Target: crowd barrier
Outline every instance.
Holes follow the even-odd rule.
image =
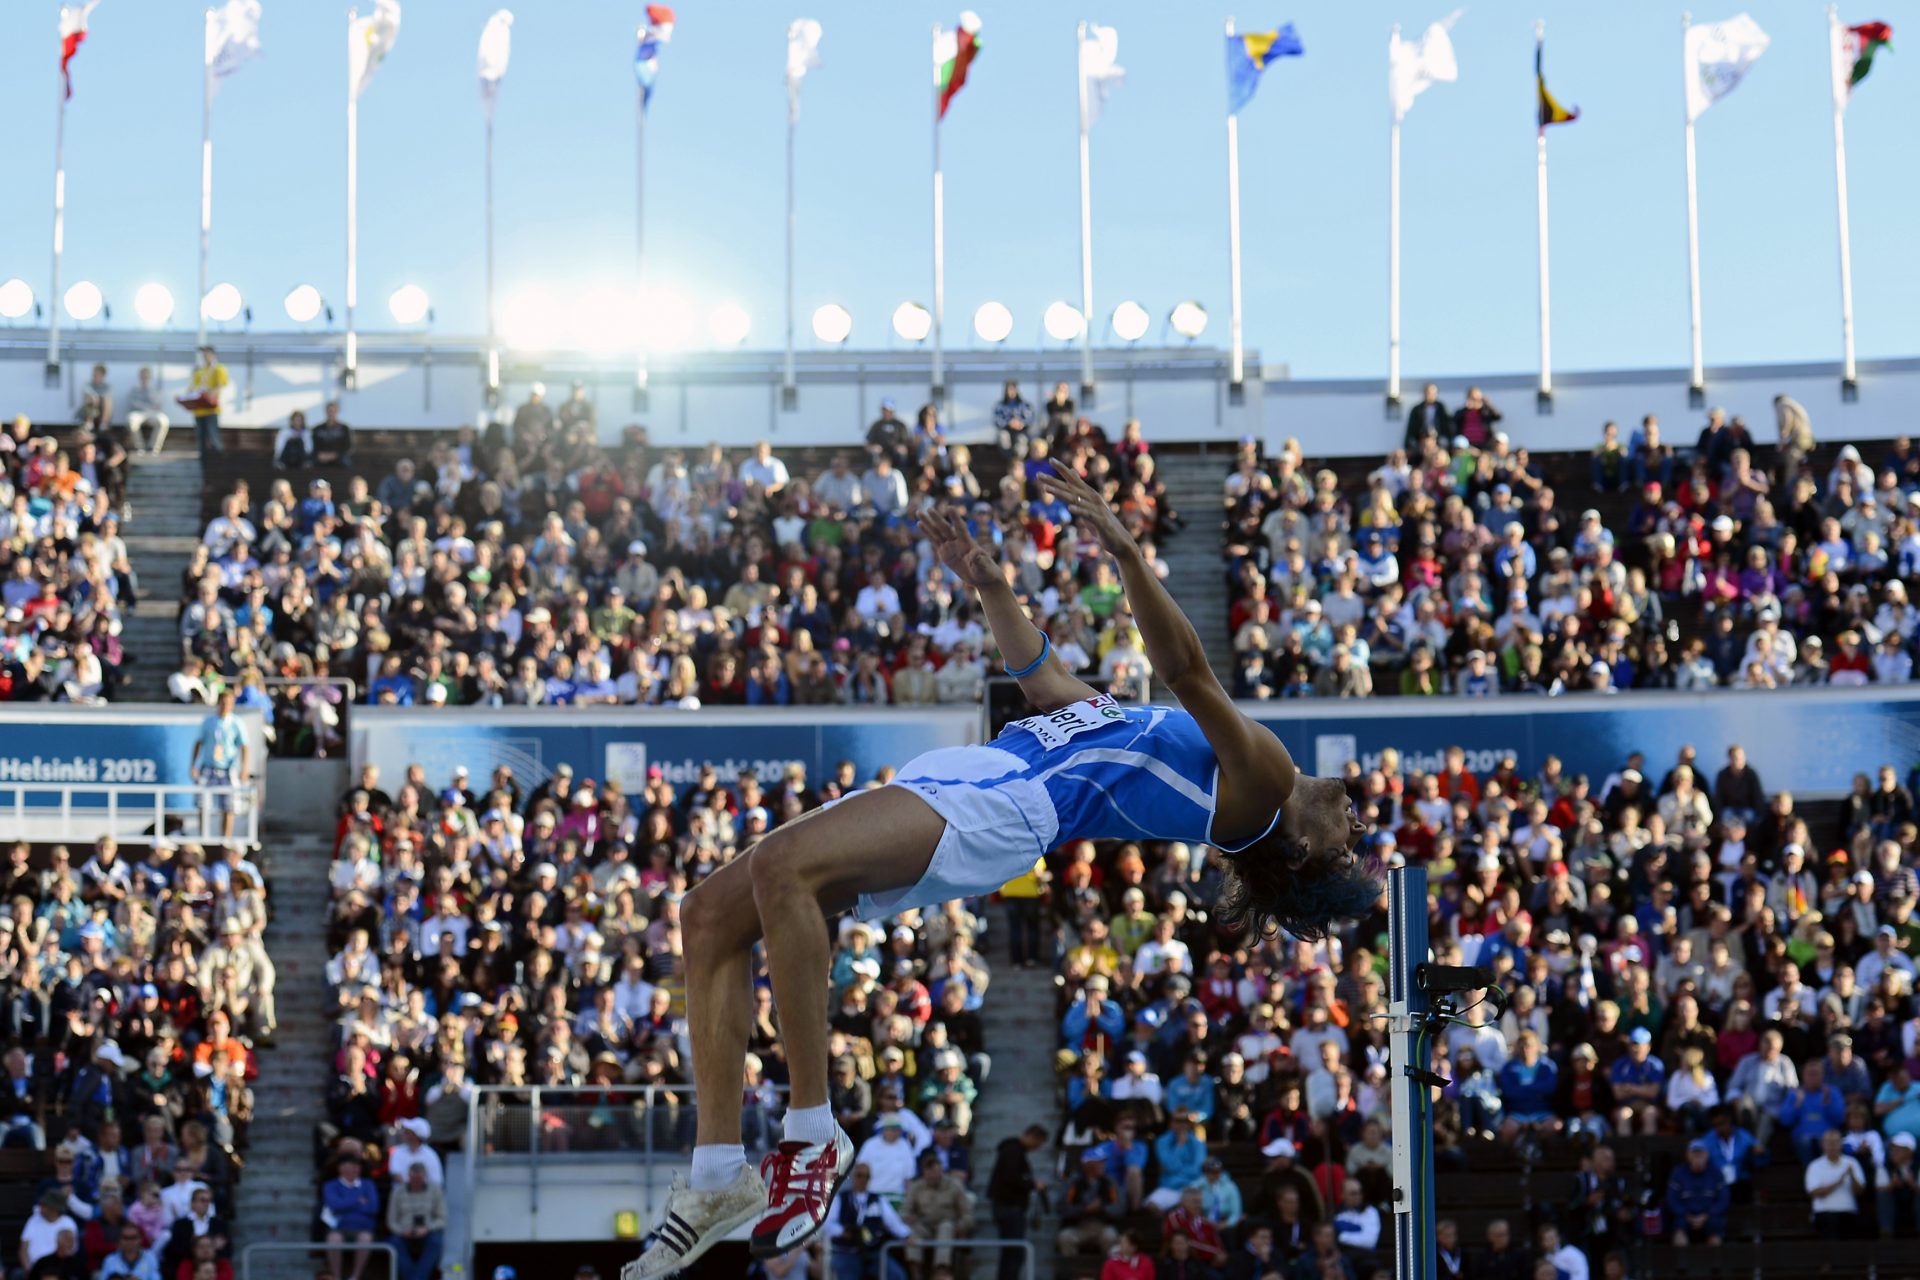
[[[855,761],[863,780],[882,764],[897,765],[924,751],[977,741],[981,722],[978,707],[895,709],[708,708],[697,710],[621,707],[455,708],[356,706],[348,733],[352,764],[377,763],[387,786],[397,785],[409,764],[422,764],[429,784],[440,787],[458,765],[468,769],[474,786],[484,785],[498,765],[509,765],[524,787],[536,786],[564,761],[580,776],[613,781],[629,796],[642,790],[653,765],[677,788],[695,783],[702,765],[711,762],[729,785],[742,768],[754,768],[770,786],[791,762],[805,765],[810,782],[818,785],[842,759]]]

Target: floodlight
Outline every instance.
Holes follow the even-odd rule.
[[[73,284],[64,294],[64,303],[67,314],[76,321],[88,321],[99,315],[104,306],[103,296],[97,285],[85,280]]]
[[[174,313],[175,301],[169,289],[159,283],[148,283],[141,286],[135,294],[134,303],[135,312],[142,323],[154,327],[164,326]]]
[[[853,320],[847,309],[836,303],[828,303],[817,308],[812,317],[812,330],[818,340],[829,345],[843,344],[850,336]]]
[[[931,312],[924,306],[914,301],[904,301],[896,308],[892,316],[892,324],[895,334],[904,341],[917,343],[925,340],[931,331],[932,323]]]
[[[1006,340],[1013,328],[1013,318],[1009,309],[1002,302],[990,301],[978,307],[974,317],[974,331],[982,341],[996,344]]]

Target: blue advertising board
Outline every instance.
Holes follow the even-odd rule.
[[[1722,767],[1728,746],[1741,744],[1767,787],[1813,798],[1845,795],[1855,774],[1892,763],[1903,777],[1920,759],[1920,689],[1902,688],[1814,689],[1625,694],[1610,696],[1397,699],[1244,703],[1242,708],[1280,736],[1303,769],[1320,775],[1337,774],[1350,759],[1373,768],[1386,748],[1398,749],[1406,772],[1427,772],[1438,768],[1447,746],[1462,747],[1468,769],[1484,774],[1510,752],[1524,775],[1537,771],[1549,754],[1560,758],[1568,771],[1602,779],[1635,751],[1644,753],[1650,770],[1664,774],[1684,745],[1693,745],[1708,775]]]
[[[47,704],[0,706],[0,790],[4,790],[6,807],[12,808],[17,794],[24,808],[59,808],[62,790],[86,803],[104,789],[191,785],[192,750],[208,712],[205,708],[163,707],[129,709]],[[259,712],[237,712],[252,746],[254,773],[259,774],[265,762],[264,725]]]
[[[466,766],[475,785],[482,785],[498,765],[507,764],[525,785],[536,785],[564,761],[580,776],[614,781],[630,795],[643,787],[649,766],[658,766],[675,787],[694,782],[703,763],[711,762],[729,781],[741,768],[753,768],[764,778],[776,776],[792,761],[805,765],[811,780],[827,777],[840,759],[854,760],[863,780],[880,767],[899,765],[923,751],[978,741],[981,717],[977,708],[810,709],[503,708],[499,709],[355,707],[350,722],[351,755],[356,768],[367,762],[379,765],[386,786],[396,785],[410,764],[421,764],[430,783],[440,786],[456,766]]]

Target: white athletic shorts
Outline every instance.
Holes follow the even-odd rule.
[[[951,899],[989,894],[1027,871],[1057,842],[1058,822],[1053,803],[1043,784],[1007,774],[1025,770],[1029,764],[1014,754],[986,745],[937,749],[912,759],[891,782],[921,797],[948,825],[922,878],[909,887],[860,896],[855,910],[861,920],[875,920],[913,908],[927,908]]]

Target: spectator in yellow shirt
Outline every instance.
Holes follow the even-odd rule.
[[[201,362],[193,371],[188,383],[187,393],[179,401],[193,416],[201,457],[224,451],[220,434],[220,417],[226,389],[231,386],[231,378],[225,366],[219,362],[215,349],[209,345],[198,348]]]

